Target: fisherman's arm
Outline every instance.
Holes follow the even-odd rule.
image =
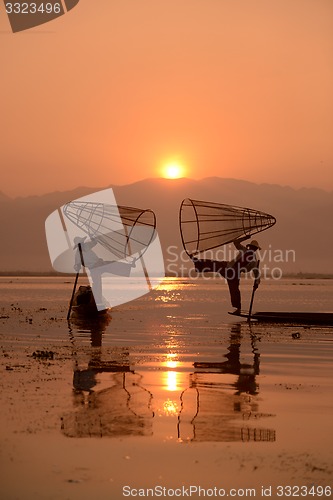
[[[252,270],[254,278],[254,287],[257,289],[260,283],[260,278],[259,261],[255,262],[253,267]]]
[[[84,243],[86,251],[87,250],[89,250],[94,247],[98,243],[97,239],[91,239],[93,240]]]
[[[246,246],[242,245],[241,243],[246,240],[250,238],[250,236],[244,236],[244,237],[236,239],[233,243],[237,250],[245,252],[244,251],[246,250]]]
[[[78,249],[75,255],[74,271],[79,272],[81,268],[82,263],[81,262],[81,257],[79,249]]]

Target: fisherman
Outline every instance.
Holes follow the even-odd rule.
[[[205,259],[201,260],[194,257],[191,257],[197,272],[216,272],[225,278],[228,284],[232,306],[236,308],[235,309],[232,314],[239,315],[241,311],[241,304],[240,281],[241,273],[244,273],[252,271],[255,279],[254,285],[254,289],[258,288],[260,281],[260,273],[258,267],[258,258],[256,252],[261,249],[257,240],[253,240],[245,246],[241,243],[250,237],[248,236],[234,240],[234,244],[238,252],[237,256],[232,260],[230,262]]]
[[[104,309],[107,307],[102,294],[102,274],[107,273],[120,276],[130,276],[131,270],[135,265],[135,260],[131,263],[127,262],[113,261],[106,261],[97,255],[92,249],[97,245],[98,241],[93,239],[85,241],[87,237],[75,237],[73,241],[74,243],[74,249],[76,249],[74,268],[76,272],[79,272],[82,266],[89,270],[92,283],[92,289],[96,305],[98,310]]]

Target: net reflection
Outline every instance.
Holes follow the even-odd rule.
[[[97,322],[93,321],[89,324],[86,320],[74,321],[70,326],[70,336],[74,346],[76,342],[73,326],[78,328],[76,334],[89,333],[91,346],[88,362],[79,358],[78,349],[74,350],[75,356],[73,380],[73,405],[75,409],[62,417],[62,432],[68,437],[109,437],[132,436],[148,436],[152,434],[152,420],[153,416],[152,403],[153,395],[142,384],[143,377],[130,368],[129,353],[121,349],[112,351],[112,359],[103,359],[102,340],[103,333],[112,319],[109,317]]]
[[[228,352],[225,356],[226,360],[221,362],[194,362],[195,371],[189,376],[189,386],[180,394],[181,408],[178,418],[178,438],[183,441],[221,441],[225,442],[236,441],[275,441],[276,437],[275,430],[259,427],[258,420],[274,415],[260,412],[259,405],[259,386],[256,379],[260,372],[260,355],[256,346],[256,337],[251,334],[251,344],[252,362],[242,362],[241,357],[242,334],[240,324],[232,325]]]
[[[129,370],[127,372],[121,371],[112,373],[108,380],[109,387],[98,391],[79,383],[77,378],[74,383],[76,394],[82,397],[76,401],[77,410],[62,417],[62,432],[69,437],[109,437],[132,436],[148,436],[152,434],[152,422],[153,412],[151,408],[152,395],[146,389],[141,386],[141,376]],[[88,390],[87,394],[83,393]]]
[[[76,331],[69,329],[74,348],[73,401],[73,410],[64,415],[62,421],[62,432],[69,437],[97,437],[153,436],[157,439],[172,438],[182,442],[259,442],[276,440],[275,430],[267,426],[267,419],[274,415],[261,410],[260,389],[258,379],[260,372],[260,356],[257,337],[251,333],[249,326],[240,324],[230,326],[229,339],[225,337],[225,331],[218,350],[204,350],[207,360],[195,360],[180,343],[177,348],[172,338],[166,339],[156,361],[149,365],[149,361],[140,362],[134,347],[114,346],[102,347],[103,333],[109,321],[98,325],[76,324]],[[76,338],[89,335],[89,345],[82,349],[77,349]]]

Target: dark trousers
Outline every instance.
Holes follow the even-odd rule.
[[[228,284],[231,301],[232,306],[236,308],[241,308],[241,296],[239,287],[240,283],[240,273],[239,266],[231,267],[227,267],[229,262],[223,261],[216,261],[207,259],[201,260],[193,259],[196,271],[201,273],[208,272],[213,272],[218,273],[225,278]]]

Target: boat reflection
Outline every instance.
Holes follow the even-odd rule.
[[[69,333],[70,339],[73,345],[75,344],[75,336],[78,337],[82,336],[90,340],[91,347],[102,347],[102,337],[108,326],[112,322],[112,315],[108,312],[105,314],[95,315],[91,316],[87,316],[77,315],[73,314],[68,322]]]
[[[77,335],[90,332],[90,346],[80,350],[76,348],[73,381],[73,410],[62,418],[62,431],[68,437],[83,437],[94,436],[105,437],[140,436],[171,437],[181,442],[213,442],[276,441],[275,430],[267,426],[267,419],[274,415],[260,411],[259,384],[257,379],[260,374],[260,354],[258,348],[258,340],[246,324],[230,325],[227,351],[219,362],[216,353],[207,354],[208,360],[189,362],[185,349],[169,338],[157,365],[147,367],[144,363],[133,365],[131,348],[112,346],[106,349],[102,347],[103,332],[109,323],[94,324],[89,326],[76,324],[77,331],[69,330],[74,348]]]

